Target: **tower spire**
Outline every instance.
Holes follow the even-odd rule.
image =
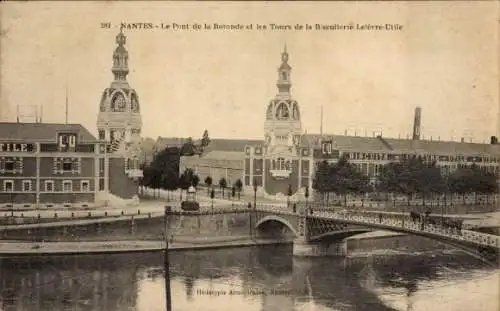
[[[285,43],[283,52],[281,54],[281,59],[282,63],[278,69],[279,75],[277,83],[278,90],[280,94],[284,94],[282,93],[288,94],[290,93],[291,85],[290,77],[291,67],[288,63],[289,57],[289,55],[287,51],[286,43]]]
[[[114,81],[126,81],[126,77],[129,73],[128,64],[128,53],[125,47],[126,41],[126,37],[120,29],[120,33],[116,36],[116,40],[117,46],[113,54],[113,63],[112,72],[114,75]]]

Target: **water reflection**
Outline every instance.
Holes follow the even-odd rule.
[[[265,310],[368,310],[372,311],[440,309],[438,305],[450,310],[484,311],[497,310],[497,306],[490,302],[497,300],[498,271],[485,267],[478,261],[460,253],[448,252],[367,256],[344,258],[293,259],[290,246],[270,246],[268,247],[179,252],[171,253],[171,284],[174,310],[236,310],[244,311]],[[165,310],[163,258],[161,254],[116,255],[0,259],[1,310],[107,310],[131,310],[144,311]]]

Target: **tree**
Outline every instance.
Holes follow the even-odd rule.
[[[328,164],[328,162],[324,161],[317,164],[317,168],[315,176],[313,180],[313,189],[314,189],[323,195],[323,201],[326,193],[326,202],[328,205],[329,195],[332,192],[344,196],[344,204],[347,205],[347,195],[350,193],[362,193],[369,190],[369,181],[368,177],[361,173],[356,166],[349,162],[345,156],[342,156],[337,163]]]
[[[388,193],[401,193],[401,189],[400,184],[401,181],[400,176],[403,168],[401,163],[397,162],[390,162],[382,167],[379,174],[377,188],[381,192],[386,193],[386,201],[388,201]]]
[[[175,186],[179,177],[179,172],[180,154],[178,148],[165,148],[156,154],[148,169],[149,187],[156,189],[162,188],[166,189],[166,188],[170,189],[174,186],[166,185],[165,182],[173,182]],[[166,174],[168,177],[165,181],[165,176]]]
[[[168,172],[167,172],[162,175],[162,188],[169,192],[169,194],[177,189],[179,185],[179,179],[177,175],[176,174],[172,174]]]
[[[477,193],[482,194],[487,196],[487,200],[489,201],[489,197],[490,195],[498,192],[498,177],[495,173],[487,171],[485,168],[481,168],[476,165],[472,165],[471,168],[472,172],[471,173],[472,176],[471,181],[471,187],[473,191],[476,195],[475,203],[477,204]]]
[[[361,174],[354,165],[348,162],[347,158],[343,156],[339,160],[338,162],[330,166],[330,171],[329,175],[331,179],[328,183],[329,190],[344,196],[344,205],[347,206],[347,196],[349,193],[358,192],[359,190],[358,188],[361,182]]]
[[[328,176],[330,168],[330,167],[327,161],[323,161],[318,163],[317,162],[315,174],[313,179],[313,183],[312,185],[313,189],[322,195],[322,199],[324,202],[325,198],[325,195],[328,189]]]
[[[195,173],[192,177],[191,182],[192,186],[196,188],[197,188],[198,185],[200,180],[199,176],[196,174]]]
[[[209,145],[211,140],[210,141],[209,135],[207,130],[205,128],[201,141],[201,147],[200,145],[201,152]]]
[[[434,194],[439,194],[444,193],[446,188],[445,179],[442,177],[441,172],[439,167],[437,167],[435,162],[430,163],[421,163],[419,170],[416,174],[417,187],[417,191],[422,195],[422,202],[425,206],[425,199],[430,196],[432,200]]]
[[[234,184],[231,189],[231,196],[234,203],[234,199],[236,192],[236,190]],[[233,202],[232,205],[234,204]]]
[[[224,199],[224,190],[227,186],[227,182],[225,178],[223,176],[219,181],[219,186],[221,187],[222,191],[222,196]]]
[[[240,200],[240,196],[243,186],[243,184],[241,180],[239,179],[237,179],[235,183],[235,187],[238,193],[238,200]]]
[[[210,193],[211,202],[211,206],[212,212],[213,214],[213,206],[215,194],[213,187]]]
[[[207,176],[204,181],[207,186],[207,195],[209,194],[211,185],[212,185],[212,178],[209,176]]]
[[[458,167],[455,171],[450,174],[448,178],[448,188],[451,193],[462,195],[464,205],[466,202],[465,198],[466,194],[472,192],[473,188],[473,184],[472,180],[473,178],[473,173],[471,169],[466,167]]]

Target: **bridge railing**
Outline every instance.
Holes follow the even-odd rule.
[[[382,217],[378,217],[372,214],[364,213],[345,213],[321,211],[321,212],[314,213],[314,216],[328,219],[343,220],[351,221],[360,224],[370,224],[378,226],[389,227],[400,229],[404,231],[424,232],[438,235],[445,238],[449,238],[460,241],[464,241],[486,246],[496,247],[496,248],[500,247],[500,237],[493,235],[467,230],[460,230],[427,223],[415,222],[406,217],[394,215]]]
[[[440,236],[444,238],[473,243],[479,245],[500,248],[500,237],[498,236],[469,230],[452,228],[420,221],[412,221],[409,215],[401,214],[388,214],[376,213],[365,211],[349,211],[345,210],[339,211],[316,211],[308,210],[308,217],[326,218],[326,219],[350,221],[360,225],[367,224],[373,225],[376,227],[384,227],[390,229],[400,229],[403,231],[424,232]],[[192,212],[184,211],[173,211],[172,214],[191,215],[203,215],[218,214],[256,212],[267,212],[275,214],[288,215],[295,215],[299,217],[300,210],[293,211],[292,209],[286,207],[273,205],[259,204],[256,209],[252,205],[251,209],[246,206],[230,206],[222,208],[218,207],[215,211],[210,207],[202,206],[199,211]]]

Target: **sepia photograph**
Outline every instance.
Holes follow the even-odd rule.
[[[0,311],[98,310],[105,311],[428,311],[500,311],[500,60],[500,3],[495,1],[277,1],[7,1],[0,3]]]

